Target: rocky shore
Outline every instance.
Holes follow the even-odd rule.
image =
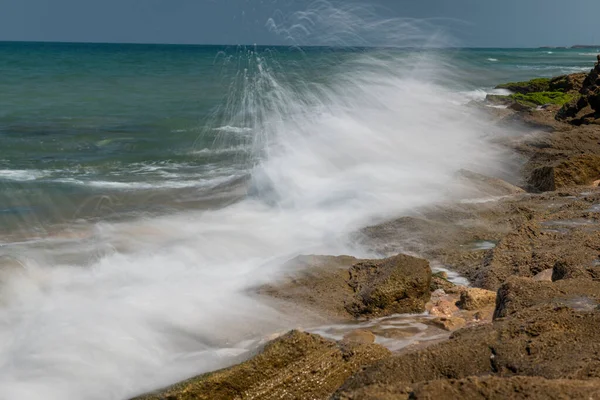
[[[507,108],[482,107],[499,126],[526,127],[528,133],[502,143],[525,158],[519,186],[464,170],[456,176],[489,197],[483,201],[461,202],[421,210],[417,216],[404,217],[363,229],[355,238],[357,242],[384,257],[378,260],[362,260],[347,256],[303,256],[291,261],[297,273],[255,290],[257,294],[278,307],[301,308],[329,320],[357,327],[330,336],[296,330],[281,335],[266,344],[249,360],[233,367],[200,376],[137,399],[553,399],[600,398],[600,171],[600,58],[591,73],[500,85],[514,94],[505,96],[488,96],[487,104]],[[471,284],[456,277],[456,272]]]

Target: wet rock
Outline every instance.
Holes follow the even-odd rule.
[[[457,174],[459,178],[469,183],[470,186],[485,194],[493,196],[503,196],[524,193],[523,189],[516,186],[501,179],[488,176],[464,169],[460,169]]]
[[[454,301],[448,300],[438,300],[431,305],[431,307],[427,307],[430,315],[441,317],[449,317],[458,312],[459,310]]]
[[[501,377],[524,376],[552,379],[574,379],[587,380],[600,378],[600,359],[596,356],[600,351],[600,311],[581,311],[568,307],[543,304],[526,309],[505,319],[496,321],[492,324],[463,329],[454,333],[450,340],[419,351],[382,360],[351,377],[334,395],[333,399],[348,399],[367,398],[365,393],[407,393],[407,389],[419,382],[464,378],[487,375]]]
[[[494,317],[495,319],[509,316],[527,308],[542,304],[552,304],[556,306],[572,306],[582,298],[588,298],[596,304],[600,297],[600,282],[596,282],[589,280],[574,279],[555,282],[537,282],[527,278],[511,277],[506,283],[502,285],[498,292]]]
[[[551,166],[543,166],[533,170],[528,181],[529,185],[536,190],[541,191],[553,191],[562,188],[577,185],[589,185],[594,181],[600,177],[600,156],[592,154],[585,154],[571,157],[556,164]]]
[[[600,281],[600,266],[584,266],[578,263],[572,263],[565,261],[558,261],[554,266],[551,277],[552,282],[567,279],[574,279],[578,278],[589,279]]]
[[[423,399],[466,400],[509,399],[546,400],[587,399],[600,399],[600,380],[585,381],[577,380],[551,380],[535,377],[512,377],[508,378],[492,377],[470,377],[465,379],[455,380],[439,380],[416,385],[407,398],[416,400]],[[356,400],[361,399],[357,396]]]
[[[442,271],[442,272],[435,273],[432,275],[430,289],[433,292],[437,290],[445,290],[452,289],[456,285],[448,280],[448,276],[447,273]]]
[[[427,261],[406,255],[399,255],[383,260],[371,260],[360,262],[350,268],[348,284],[352,289],[355,295],[353,301],[347,303],[346,309],[354,318],[365,317],[379,317],[394,314],[423,312],[430,297],[431,270]]]
[[[466,326],[467,322],[466,320],[460,317],[441,317],[439,318],[435,318],[432,322],[433,325],[447,331],[454,331],[462,328]]]
[[[266,285],[258,289],[259,293],[275,299],[306,308],[320,315],[339,320],[346,320],[350,318],[372,318],[404,313],[420,313],[425,311],[425,305],[430,299],[431,270],[427,261],[406,255],[400,255],[381,260],[359,260],[352,257],[303,256],[291,261],[288,270],[294,270],[298,272],[283,279],[277,284]]]
[[[483,289],[474,288],[470,288],[460,294],[461,296],[458,305],[461,308],[465,310],[469,310],[473,311],[482,309],[495,304],[496,298],[496,292],[491,291]]]
[[[379,345],[329,341],[317,335],[293,331],[267,344],[263,351],[248,361],[230,368],[196,377],[155,393],[138,397],[137,400],[167,400],[202,399],[210,400],[249,399],[302,399],[327,398],[352,374],[361,368],[389,356],[390,352]]]

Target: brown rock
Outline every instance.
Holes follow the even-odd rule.
[[[431,315],[441,317],[450,317],[455,313],[459,311],[459,310],[455,303],[449,300],[439,300],[434,303],[430,309],[429,312]]]
[[[556,77],[551,79],[549,85],[549,91],[575,92],[579,92],[583,87],[584,82],[587,77],[587,73],[574,73],[576,74],[565,75]]]
[[[423,312],[426,304],[430,297],[431,270],[427,261],[406,255],[399,255],[383,260],[370,260],[357,263],[349,270],[350,276],[348,283],[355,293],[354,300],[347,303],[345,307],[348,313],[357,318],[362,317],[384,316],[394,314]]]
[[[576,309],[593,309],[597,304],[600,299],[600,282],[579,279],[563,280],[555,282],[537,282],[527,278],[511,277],[501,287],[498,292],[494,318],[503,318],[519,312],[527,308],[542,304],[552,304],[556,306],[564,306]]]
[[[257,290],[260,294],[298,306],[304,307],[320,315],[339,320],[351,318],[365,318],[403,313],[419,313],[425,311],[425,306],[430,296],[431,272],[427,261],[406,255],[399,255],[388,259],[378,260],[359,260],[352,257],[303,256],[291,261],[288,270],[297,270],[295,274],[284,278],[277,284],[266,285]]]
[[[567,279],[574,279],[578,278],[589,279],[600,281],[600,266],[584,266],[579,263],[575,263],[566,261],[558,261],[554,266],[550,280],[555,281]]]
[[[444,290],[448,290],[454,288],[455,284],[451,282],[446,278],[444,278],[436,274],[432,275],[430,290],[433,292],[440,289]]]
[[[438,327],[447,331],[454,331],[462,328],[466,326],[466,320],[460,317],[441,317],[439,318],[435,318],[432,322],[433,325]]]
[[[173,400],[204,399],[208,400],[251,399],[301,399],[328,398],[351,374],[363,367],[390,355],[389,351],[382,347],[374,344],[338,343],[307,333],[293,331],[266,345],[263,351],[248,361],[230,368],[196,377],[163,390],[136,398],[140,400]]]
[[[535,169],[532,173],[528,182],[531,187],[539,191],[553,191],[562,188],[575,185],[589,185],[600,177],[600,156],[591,154],[574,156],[551,166],[545,166]]]
[[[482,309],[494,304],[496,300],[496,292],[491,291],[483,289],[474,288],[470,288],[460,294],[461,295],[458,306],[463,309],[472,311]]]
[[[512,399],[543,400],[600,399],[600,380],[585,381],[571,380],[551,380],[535,377],[513,377],[509,378],[489,377],[470,377],[465,379],[455,380],[439,380],[416,385],[408,398],[416,400],[425,399],[466,400]],[[361,399],[357,396],[356,400]]]
[[[552,281],[553,269],[547,269],[543,271],[534,276],[533,279],[535,281]]]
[[[586,77],[579,92],[580,96],[564,106],[561,109],[557,114],[556,118],[570,123],[574,125],[578,125],[595,122],[599,115],[600,109],[600,60]]]
[[[449,341],[415,352],[385,359],[351,377],[334,395],[332,399],[358,399],[366,393],[403,393],[416,383],[444,379],[463,379],[468,377],[489,375],[501,377],[520,376],[535,376],[548,379],[574,379],[587,380],[600,378],[600,332],[600,310],[582,311],[568,307],[543,304],[522,311],[507,318],[490,324],[463,329],[454,333]],[[374,396],[370,398],[386,398]]]

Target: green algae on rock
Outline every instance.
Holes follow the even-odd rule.
[[[503,84],[497,85],[495,89],[505,89],[517,93],[525,94],[533,92],[543,92],[549,90],[550,86],[550,78],[537,78],[529,81],[517,82],[511,82]]]
[[[518,102],[524,105],[534,107],[539,105],[543,105],[552,104],[561,106],[571,101],[574,97],[573,95],[566,93],[556,91],[552,92],[548,91],[542,91],[538,92],[531,92],[526,94],[518,93],[509,96],[509,98]]]

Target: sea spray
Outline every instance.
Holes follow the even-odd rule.
[[[350,49],[330,52],[326,75],[294,81],[272,51],[241,50],[252,67],[242,66],[232,84],[232,94],[221,110],[218,124],[210,124],[210,129],[228,126],[252,132],[247,144],[252,148],[249,196],[233,205],[214,210],[184,212],[166,216],[114,223],[100,222],[88,226],[82,236],[59,238],[64,248],[75,252],[88,244],[98,251],[84,262],[52,262],[50,240],[30,258],[28,247],[18,248],[15,265],[2,271],[0,296],[0,397],[8,399],[121,399],[236,362],[266,334],[297,326],[296,316],[281,315],[252,296],[252,288],[271,280],[285,261],[301,253],[353,254],[366,255],[348,244],[347,235],[376,219],[401,215],[419,207],[461,196],[448,190],[448,185],[457,169],[469,168],[485,172],[496,165],[497,153],[487,140],[492,130],[474,111],[454,102],[455,95],[441,84],[454,78],[451,61],[439,57],[433,52],[381,49]],[[369,24],[354,10],[329,8],[332,25],[342,32],[341,43],[348,43],[347,37],[383,37],[385,42],[430,45],[430,37],[418,24],[400,23],[406,33],[381,31],[394,23]],[[285,32],[319,32],[311,13],[293,17]],[[338,37],[331,26],[325,36],[327,43]],[[303,68],[314,67],[307,52]]]

